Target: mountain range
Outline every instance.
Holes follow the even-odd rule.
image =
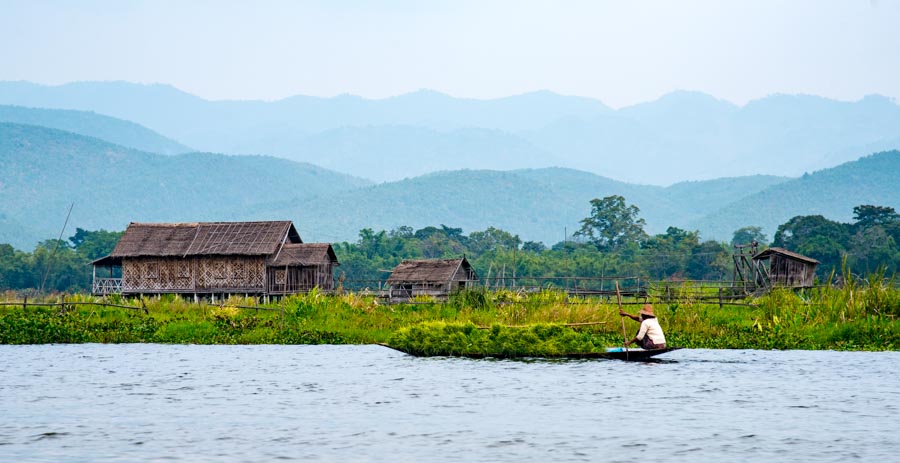
[[[0,123],[0,240],[27,249],[39,240],[57,236],[64,222],[69,205],[74,203],[69,228],[123,230],[128,222],[242,220],[235,213],[248,205],[285,198],[303,199],[313,195],[327,195],[367,185],[372,182],[309,165],[267,156],[230,156],[206,153],[193,153],[168,156],[128,148],[99,139],[41,126]]]
[[[201,151],[231,154],[264,154],[316,165],[378,182],[395,181],[443,170],[508,170],[556,167],[571,168],[630,183],[664,185],[685,181],[761,174],[793,177],[848,162],[870,153],[900,148],[900,106],[886,97],[871,95],[853,103],[806,95],[774,95],[739,106],[699,92],[678,91],[648,102],[614,110],[595,99],[560,95],[544,91],[489,100],[462,99],[427,90],[376,100],[347,95],[328,98],[296,96],[276,101],[208,101],[166,85],[146,85],[123,82],[80,82],[51,87],[24,82],[0,82],[0,104],[87,111],[135,122],[179,144]],[[154,152],[150,147],[135,147]]]
[[[466,233],[494,226],[520,235],[521,239],[555,243],[571,235],[590,212],[589,200],[615,194],[638,206],[650,233],[663,233],[668,225],[701,232],[703,237],[728,241],[736,228],[759,224],[771,238],[777,226],[795,215],[822,214],[832,219],[849,221],[853,206],[865,203],[900,208],[900,189],[896,188],[896,175],[900,170],[900,151],[883,152],[795,178],[760,175],[682,182],[665,187],[622,182],[580,170],[556,167],[507,170],[447,170],[380,184],[313,165],[267,156],[226,155],[196,152],[173,155],[158,153],[170,144],[149,129],[118,132],[100,125],[87,130],[92,136],[40,125],[0,122],[0,240],[29,250],[38,240],[57,236],[69,205],[75,203],[68,228],[122,230],[129,222],[293,219],[305,241],[355,241],[360,228],[391,229],[403,225],[419,227],[442,224],[463,228]],[[91,116],[77,111],[32,111],[31,122],[42,123],[42,117],[61,127],[78,127],[71,121]],[[142,140],[156,139],[157,153],[134,148]],[[121,138],[119,144],[100,138],[110,132]],[[124,133],[142,134],[131,138]]]
[[[82,135],[103,139],[112,143],[144,151],[163,154],[176,154],[190,152],[195,150],[165,137],[136,123],[103,115],[88,111],[64,110],[37,108],[5,105],[0,105],[0,122],[35,125],[58,129]]]

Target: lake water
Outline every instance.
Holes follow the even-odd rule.
[[[900,456],[900,353],[684,350],[669,353],[659,363],[631,363],[609,360],[575,361],[507,361],[412,357],[378,346],[190,346],[144,345],[76,345],[0,346],[0,461],[353,461],[420,462],[443,461],[717,461],[897,461]]]

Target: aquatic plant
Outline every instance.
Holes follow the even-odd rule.
[[[103,299],[83,294],[47,296],[47,301],[65,306],[42,307],[0,306],[0,343],[141,342],[216,344],[265,343],[364,343],[405,341],[411,348],[437,352],[501,353],[525,355],[620,345],[637,330],[637,324],[627,319],[624,335],[615,298],[568,297],[564,291],[545,289],[531,293],[505,289],[496,291],[468,290],[455,293],[447,303],[424,298],[413,304],[382,304],[371,294],[346,292],[335,296],[316,291],[263,304],[252,298],[230,298],[217,305],[174,296],[131,298],[117,301],[140,310],[101,306]],[[687,301],[650,295],[669,344],[682,347],[788,349],[900,349],[900,292],[894,279],[880,271],[859,279],[844,268],[837,284],[799,290],[778,288],[761,297],[735,301],[746,305],[718,307],[714,288],[692,288],[691,293],[704,295]],[[572,323],[583,324],[576,330],[563,326]]]
[[[544,356],[557,356],[573,352],[597,352],[605,349],[606,339],[599,338],[588,332],[581,332],[556,324],[537,324],[525,327],[509,327],[496,324],[482,330],[470,323],[425,322],[400,329],[389,339],[389,345],[404,351],[421,355],[448,355],[471,354],[511,357]]]

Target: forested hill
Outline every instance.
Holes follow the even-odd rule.
[[[826,169],[775,185],[750,195],[700,219],[693,220],[687,228],[703,230],[705,236],[727,237],[737,226],[752,225],[763,226],[771,240],[777,227],[796,215],[821,215],[832,220],[851,223],[854,205],[877,205],[900,209],[900,151],[895,150],[870,155],[853,162],[846,163],[834,168]]]
[[[505,171],[471,170],[446,171],[373,186],[370,182],[306,164],[264,156],[230,156],[202,153],[165,156],[126,148],[94,138],[38,126],[0,123],[0,242],[8,242],[21,249],[30,249],[37,241],[57,236],[69,204],[76,203],[69,228],[121,230],[131,221],[294,220],[306,241],[354,241],[362,228],[391,229],[405,225],[417,228],[443,224],[470,232],[497,227],[519,235],[523,240],[556,243],[579,228],[579,221],[590,214],[589,200],[617,194],[639,207],[649,234],[663,233],[670,226],[700,231],[704,239],[730,240],[733,231],[744,226],[762,226],[771,240],[778,225],[797,215],[821,214],[830,219],[850,221],[854,205],[869,204],[900,208],[896,177],[900,169],[900,151],[885,152],[795,179],[765,175],[680,183],[665,187],[623,183],[578,170],[554,168]]]
[[[58,129],[77,134],[94,137],[129,148],[160,154],[174,154],[191,152],[195,150],[163,136],[136,123],[86,111],[46,109],[4,105],[0,105],[0,122],[34,125]]]
[[[70,204],[75,203],[68,228],[123,230],[130,221],[174,221],[241,220],[235,213],[252,204],[286,198],[323,196],[366,185],[368,181],[305,164],[264,156],[229,156],[205,153],[195,153],[167,156],[134,150],[100,140],[50,128],[20,124],[0,123],[0,243],[10,243],[22,249],[30,249],[37,241],[57,236]],[[275,217],[272,219],[289,219],[293,217]]]
[[[794,177],[857,159],[873,152],[900,148],[900,107],[892,99],[872,94],[857,101],[838,101],[810,95],[771,95],[739,106],[700,92],[677,91],[648,102],[614,110],[595,99],[560,95],[544,91],[487,100],[465,99],[425,90],[383,99],[369,99],[348,95],[327,98],[296,96],[276,101],[208,101],[166,85],[144,85],[121,82],[80,82],[51,87],[23,82],[0,82],[0,104],[88,110],[133,121],[200,150],[233,154],[267,154],[310,163],[376,181],[394,181],[417,176],[437,170],[476,169],[507,170],[525,168],[568,167],[631,183],[666,185],[680,181],[763,174]]]
[[[865,204],[900,208],[900,188],[897,183],[900,172],[900,150],[871,155],[840,166],[811,173],[795,179],[767,176],[753,176],[680,183],[667,187],[627,184],[580,171],[558,168],[509,171],[449,171],[349,191],[328,197],[258,207],[260,218],[270,215],[300,217],[305,229],[329,241],[347,240],[347,234],[363,228],[390,230],[400,225],[419,227],[443,224],[471,232],[493,226],[519,235],[524,240],[544,241],[547,245],[561,241],[566,230],[569,235],[579,227],[579,221],[590,214],[590,199],[619,195],[640,208],[640,217],[646,219],[646,231],[652,234],[662,233],[670,226],[699,231],[704,239],[730,241],[735,230],[747,226],[760,226],[771,241],[779,225],[798,215],[822,215],[829,219],[852,223],[853,207]]]
[[[779,177],[759,176],[677,184],[667,188],[623,183],[585,172],[568,169],[551,168],[500,172],[467,170],[441,172],[395,182],[380,184],[323,198],[277,203],[255,207],[258,217],[285,216],[300,218],[309,236],[328,241],[352,240],[359,229],[368,228],[389,230],[402,225],[417,227],[444,224],[471,232],[493,226],[519,235],[524,240],[543,241],[550,244],[562,241],[566,233],[570,236],[580,226],[579,221],[590,214],[590,199],[620,194],[641,209],[640,217],[647,219],[647,232],[664,232],[668,226],[686,227],[690,221],[751,193],[787,180]]]

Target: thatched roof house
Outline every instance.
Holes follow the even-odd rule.
[[[777,247],[772,247],[760,252],[752,257],[759,274],[758,278],[768,287],[776,286],[796,288],[809,287],[814,286],[815,271],[819,261],[806,256]]]
[[[189,293],[196,294],[282,294],[306,291],[316,287],[326,290],[333,289],[333,267],[339,264],[330,244],[304,243],[291,221],[269,221],[264,222],[153,223],[131,223],[110,255],[94,262],[94,292],[102,294],[113,292],[129,294]],[[121,268],[121,278],[96,278],[99,267]]]
[[[479,280],[476,273],[465,257],[456,259],[404,260],[394,268],[387,282],[390,298],[408,298],[420,295],[445,296],[454,290],[464,288]]]

